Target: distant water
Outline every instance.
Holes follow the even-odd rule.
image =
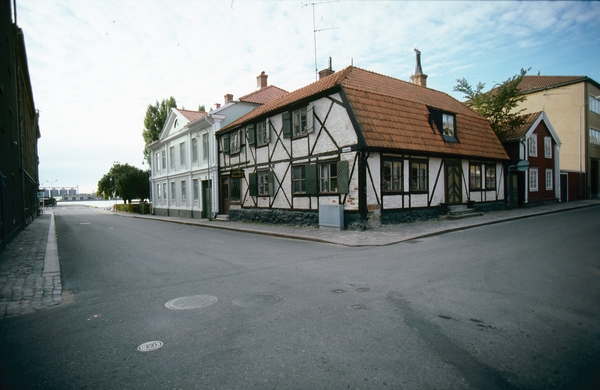
[[[87,200],[83,201],[61,201],[57,202],[56,207],[82,206],[86,206],[99,208],[106,209],[112,209],[113,205],[115,204],[115,200]],[[120,204],[124,202],[121,200],[116,201]]]

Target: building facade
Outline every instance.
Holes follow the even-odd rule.
[[[7,0],[0,0],[0,31],[2,42],[0,46],[0,186],[0,248],[4,248],[7,243],[38,215],[38,192],[39,180],[38,167],[39,163],[37,143],[40,136],[38,113],[35,107],[29,74],[25,42],[23,32],[13,21],[11,13],[11,2]]]

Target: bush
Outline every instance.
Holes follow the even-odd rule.
[[[140,203],[129,203],[127,204],[118,204],[114,205],[114,210],[117,211],[123,212],[136,213],[140,214],[141,206],[140,208]],[[143,214],[150,214],[152,209],[152,204],[150,203],[144,202]]]

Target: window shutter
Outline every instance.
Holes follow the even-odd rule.
[[[338,192],[346,195],[349,191],[349,166],[348,161],[342,160],[337,163],[338,185]]]
[[[308,122],[306,124],[307,128],[307,133],[312,133],[314,130],[314,108],[312,103],[309,103],[307,107],[306,121]]]
[[[274,196],[274,176],[272,171],[269,171],[268,174],[268,195],[270,196]]]
[[[318,177],[317,173],[318,173],[316,164],[310,164],[305,166],[305,190],[306,194],[311,195],[318,195]]]
[[[257,173],[250,173],[249,176],[249,180],[248,184],[249,188],[249,192],[250,196],[257,196],[258,194],[258,186],[257,188],[258,177]]]
[[[247,126],[247,129],[248,145],[252,146],[255,145],[255,138],[256,140],[255,134],[256,136],[255,125],[253,124]]]
[[[245,132],[243,128],[239,130],[238,139],[239,141],[239,145],[240,151],[242,147],[245,146]]]
[[[286,139],[290,139],[291,137],[291,119],[290,112],[286,111],[286,112],[282,113],[282,123],[283,121],[282,128],[283,138]]]
[[[268,143],[270,142],[271,128],[270,120],[268,117],[265,121],[266,135],[265,142]]]
[[[223,153],[225,154],[229,154],[230,152],[230,135],[228,134],[224,135],[223,134],[222,140],[223,138]]]

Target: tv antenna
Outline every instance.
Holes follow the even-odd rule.
[[[339,27],[335,27],[319,29],[316,28],[315,15],[315,5],[325,4],[334,2],[338,2],[340,0],[328,0],[324,1],[309,3],[302,3],[302,8],[306,6],[312,6],[313,20],[313,33],[314,45],[315,67],[315,77],[318,81],[318,75],[317,54],[317,42],[316,33],[322,31],[328,30],[339,29]]]

